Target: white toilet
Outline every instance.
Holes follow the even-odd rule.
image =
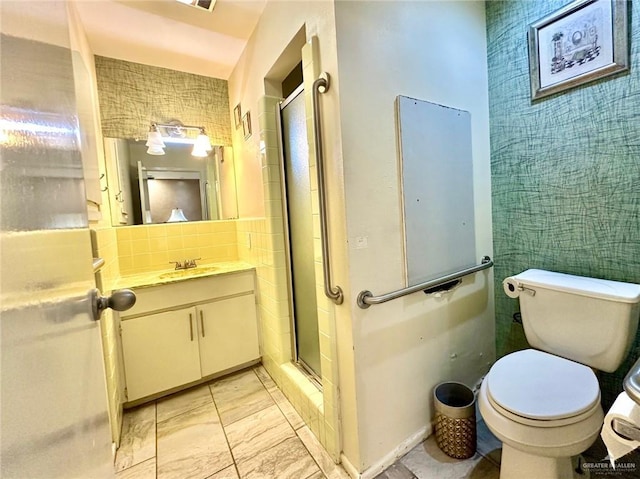
[[[532,348],[504,356],[495,363],[483,381],[478,399],[479,408],[486,425],[503,443],[500,479],[573,479],[572,456],[576,456],[593,444],[604,424],[598,380],[591,368],[609,372],[615,371],[624,359],[635,336],[640,312],[640,285],[570,275],[540,270],[531,269],[504,280],[505,292],[512,297],[519,297],[525,335]]]

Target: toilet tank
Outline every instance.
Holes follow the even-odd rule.
[[[528,342],[532,347],[608,372],[615,371],[625,358],[636,334],[640,312],[640,285],[572,275],[535,269],[529,269],[517,275],[505,279],[503,283],[507,296],[519,298],[523,325]]]

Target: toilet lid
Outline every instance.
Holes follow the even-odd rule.
[[[600,398],[599,384],[595,375],[591,369],[581,364],[540,351],[529,349],[510,354],[498,360],[491,369],[486,378],[488,393],[495,402],[508,411],[522,417],[538,420],[556,420],[578,415],[592,408]]]

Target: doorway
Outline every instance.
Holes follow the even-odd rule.
[[[288,260],[292,303],[291,307],[295,361],[314,378],[321,378],[321,369],[316,290],[311,180],[310,176],[305,104],[303,85],[299,85],[280,105],[285,201],[288,235]]]

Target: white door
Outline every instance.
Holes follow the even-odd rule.
[[[91,318],[89,292],[95,285],[91,263],[91,252],[76,112],[72,63],[69,41],[66,6],[63,2],[15,2],[3,0],[0,5],[2,25],[0,68],[0,122],[0,376],[1,408],[0,475],[3,479],[110,478],[113,472],[104,371],[99,324]]]

